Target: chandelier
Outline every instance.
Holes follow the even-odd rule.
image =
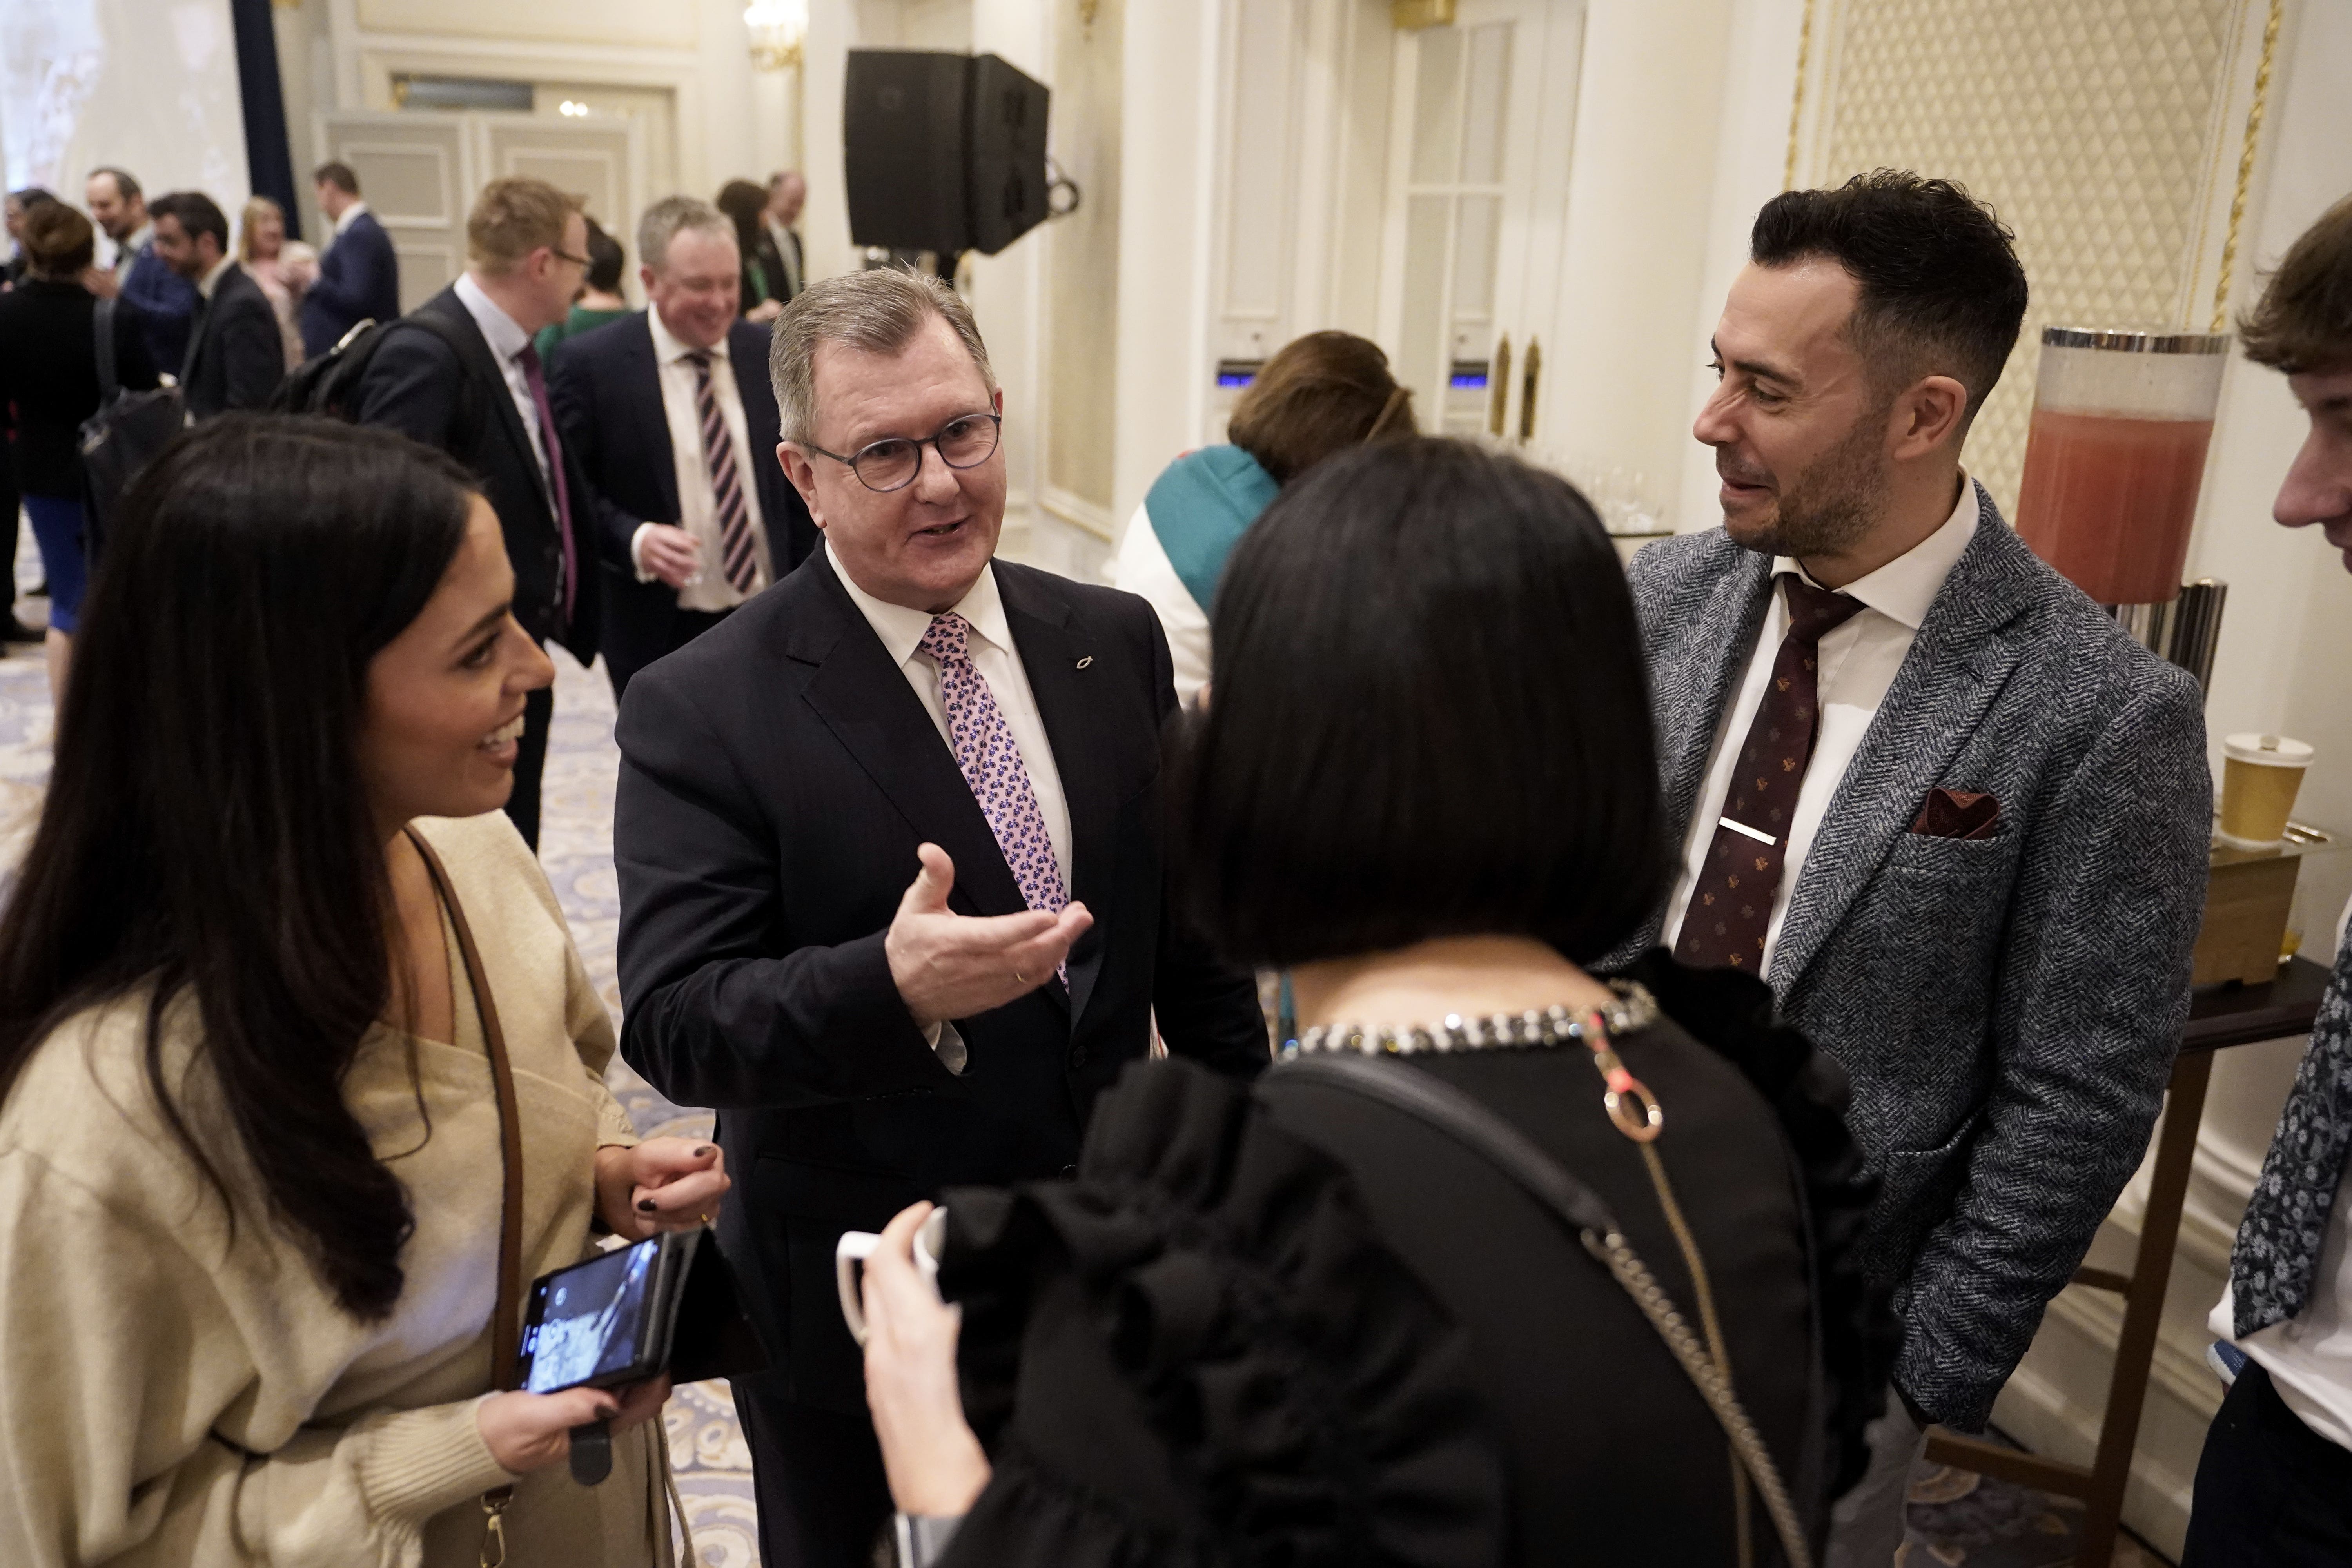
[[[800,66],[808,26],[808,5],[805,0],[753,0],[743,12],[751,58],[757,69],[781,72]]]

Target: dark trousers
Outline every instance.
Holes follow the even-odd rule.
[[[673,612],[667,633],[656,638],[632,635],[638,628],[624,626],[621,616],[609,616],[600,647],[617,702],[625,695],[626,685],[637,671],[683,647],[726,618],[733,611],[704,612],[681,608]]]
[[[797,1404],[771,1391],[762,1377],[734,1380],[732,1394],[753,1463],[760,1548],[764,1568],[869,1568],[893,1510],[878,1444],[866,1413],[847,1414]]]
[[[2352,1452],[2314,1433],[2281,1399],[2268,1373],[2251,1362],[2233,1384],[2210,1427],[2194,1481],[2193,1507],[2181,1561],[2182,1568],[2340,1568],[2352,1562]]]
[[[551,722],[552,689],[543,689],[527,694],[524,731],[520,739],[512,791],[504,809],[527,843],[536,851],[539,845],[541,783]]]

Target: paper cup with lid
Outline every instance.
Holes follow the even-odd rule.
[[[2249,732],[2227,735],[2224,744],[2224,770],[2220,826],[2215,836],[2230,847],[2244,849],[2271,848],[2281,845],[2302,779],[2314,756],[2314,748],[2306,742],[2273,734]]]

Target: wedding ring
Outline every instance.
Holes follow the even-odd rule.
[[[712,1223],[712,1216],[706,1213],[698,1216],[700,1224],[707,1226]]]
[[[1015,970],[1015,978],[1017,983],[1024,984],[1028,984],[1026,974]]]

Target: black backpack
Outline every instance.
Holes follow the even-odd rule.
[[[396,330],[412,326],[426,331],[462,354],[464,345],[453,329],[434,314],[415,312],[382,323],[364,318],[326,352],[308,360],[282,378],[267,405],[269,412],[319,415],[348,422],[354,419],[361,385],[376,353]],[[481,426],[471,376],[467,376],[461,395],[457,429],[476,432]]]
[[[82,463],[89,552],[93,560],[132,479],[188,424],[182,393],[171,385],[145,391],[125,390],[118,381],[114,342],[115,300],[104,298],[94,302],[92,333],[100,393],[100,407],[79,428],[79,447]]]

